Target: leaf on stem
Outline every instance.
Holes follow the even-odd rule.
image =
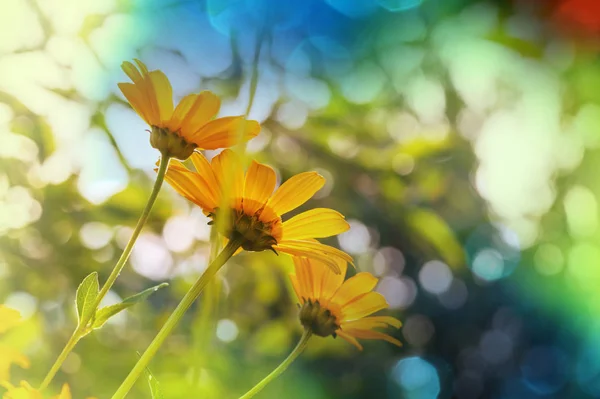
[[[163,283],[147,289],[139,293],[129,297],[117,304],[111,305],[98,310],[95,317],[92,327],[93,329],[97,329],[103,326],[109,319],[123,310],[143,301],[156,291],[169,285],[167,283]]]
[[[83,320],[90,320],[90,317],[95,313],[94,303],[99,293],[99,285],[97,272],[93,272],[86,277],[85,277],[77,289],[76,294],[76,306],[78,318],[78,323],[80,326]]]

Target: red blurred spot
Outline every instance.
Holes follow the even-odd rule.
[[[563,0],[558,2],[557,6],[553,14],[553,18],[562,30],[566,33],[574,35],[583,39],[600,39],[600,0]]]

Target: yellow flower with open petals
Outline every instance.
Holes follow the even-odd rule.
[[[175,161],[171,163],[166,174],[166,180],[182,195],[202,208],[204,212],[212,218],[215,225],[225,227],[220,231],[229,239],[236,238],[243,241],[241,248],[250,251],[261,251],[269,249],[292,255],[304,256],[320,260],[336,272],[340,272],[340,265],[353,261],[351,257],[339,249],[320,243],[315,239],[333,236],[348,230],[349,226],[342,214],[332,209],[318,208],[301,213],[283,222],[281,216],[307,202],[324,184],[325,179],[316,172],[307,172],[296,175],[285,182],[274,192],[276,181],[275,171],[269,166],[253,161],[245,174],[240,160],[232,150],[224,150],[210,162],[201,154],[195,153],[191,158],[197,172],[190,171],[181,162]]]
[[[401,323],[398,319],[388,316],[369,316],[378,311],[389,307],[385,299],[380,293],[373,292],[378,280],[368,272],[361,272],[344,281],[347,266],[342,267],[341,273],[336,275],[317,261],[308,258],[294,257],[295,274],[290,274],[292,285],[301,305],[300,318],[302,325],[316,335],[323,336],[339,336],[362,350],[361,346],[357,339],[384,340],[399,346],[403,345],[399,340],[374,329],[390,327],[401,328]]]
[[[203,149],[215,149],[229,147],[241,141],[248,140],[256,136],[260,130],[260,125],[255,121],[246,120],[243,116],[232,116],[214,119],[220,107],[220,100],[213,92],[205,91],[198,94],[191,94],[184,97],[174,109],[171,84],[165,74],[159,70],[149,71],[141,61],[135,60],[136,66],[129,62],[123,62],[122,69],[134,83],[119,83],[118,86],[133,108],[142,119],[151,126],[151,144],[166,156],[182,159],[187,159],[196,148]]]
[[[25,381],[21,381],[20,386],[14,386],[7,382],[1,382],[0,385],[7,389],[3,396],[3,399],[43,399],[42,394],[37,390],[33,388],[30,384]],[[52,399],[72,399],[70,389],[68,385],[64,384],[59,395],[52,397]]]

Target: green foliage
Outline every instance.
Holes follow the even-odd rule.
[[[151,398],[154,399],[164,399],[164,395],[161,387],[159,382],[158,381],[150,371],[149,369],[146,369],[147,373],[147,377],[151,393]]]
[[[162,288],[168,286],[168,283],[162,283],[127,298],[120,303],[102,308],[97,311],[92,326],[93,329],[97,329],[103,326],[109,319],[123,310],[145,300],[152,294]]]
[[[91,315],[95,312],[94,303],[99,293],[98,272],[92,272],[83,280],[77,289],[76,296],[76,306],[78,318],[78,323],[80,327],[84,320],[89,320]]]

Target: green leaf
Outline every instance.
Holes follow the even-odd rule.
[[[150,371],[147,367],[146,369],[147,373],[147,377],[150,388],[151,394],[152,399],[164,399],[164,395],[162,390],[158,381]]]
[[[95,312],[94,303],[99,293],[99,289],[98,276],[97,272],[93,272],[86,277],[85,277],[77,289],[76,296],[76,306],[78,318],[78,323],[81,324],[82,320],[87,319]]]
[[[143,301],[156,291],[164,287],[168,286],[168,283],[163,283],[147,289],[139,293],[127,298],[120,303],[102,308],[97,313],[92,328],[97,329],[103,326],[109,319],[123,310]]]

